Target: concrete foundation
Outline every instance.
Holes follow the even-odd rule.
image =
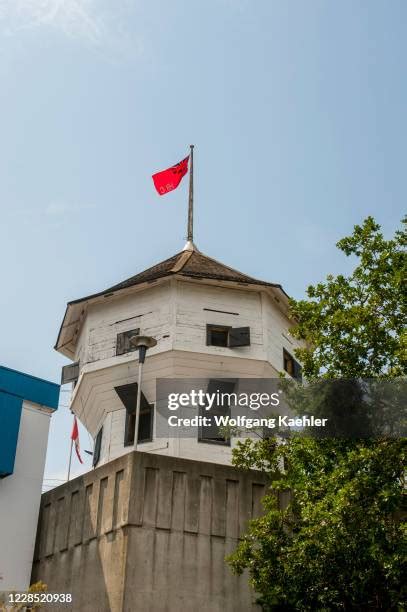
[[[133,451],[43,495],[42,500],[32,578],[32,582],[43,580],[51,592],[72,593],[73,604],[53,606],[54,610],[75,610],[94,612],[173,612],[195,610],[202,612],[246,612],[258,609],[246,576],[234,576],[223,559],[234,550],[250,519],[262,513],[261,499],[267,486],[266,476],[257,472],[243,472],[232,467]]]

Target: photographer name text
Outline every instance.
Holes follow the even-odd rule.
[[[178,417],[172,414],[168,419],[168,423],[170,427],[208,427],[213,425],[213,420],[218,427],[240,427],[249,429],[260,427],[265,427],[272,429],[279,427],[291,427],[295,428],[312,427],[325,427],[328,420],[327,418],[316,418],[312,416],[290,417],[286,415],[281,415],[274,418],[252,418],[244,416],[233,417],[226,415],[212,415],[211,417],[199,415],[189,418]]]

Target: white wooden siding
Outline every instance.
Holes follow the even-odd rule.
[[[89,307],[78,339],[76,359],[80,359],[80,378],[73,395],[72,409],[94,438],[100,427],[104,426],[100,463],[106,462],[130,451],[133,447],[124,447],[125,409],[113,387],[137,381],[137,352],[116,356],[116,338],[118,333],[139,327],[142,334],[155,336],[159,343],[149,353],[143,373],[143,392],[150,403],[155,403],[156,379],[162,377],[192,378],[237,377],[267,378],[276,377],[283,368],[283,347],[292,354],[299,343],[290,336],[288,331],[292,324],[271,295],[266,290],[249,288],[241,289],[173,278],[159,285],[120,298],[116,296]],[[194,439],[156,440],[142,445],[142,450],[224,463],[230,463],[231,451],[230,447],[201,443]],[[250,326],[251,346],[234,348],[206,346],[206,324],[216,324],[237,327]]]
[[[139,328],[141,333],[153,336],[159,340],[161,349],[166,350],[170,347],[170,336],[171,308],[168,298],[170,283],[168,282],[163,285],[117,299],[108,300],[104,303],[100,303],[90,306],[87,313],[86,322],[81,331],[76,355],[76,359],[81,358],[81,363],[90,363],[116,356],[116,342],[117,334],[129,330]]]
[[[266,358],[277,371],[283,371],[283,348],[285,348],[288,352],[294,356],[294,350],[302,345],[300,341],[297,340],[290,335],[289,330],[293,325],[293,321],[283,314],[275,304],[272,298],[267,295],[263,295],[263,318],[265,329],[264,331],[266,340],[267,354]]]
[[[176,306],[176,331],[174,349],[196,351],[202,353],[219,354],[237,357],[257,359],[265,359],[260,292],[220,287],[209,285],[179,281],[178,286]],[[206,346],[206,324],[216,324],[234,327],[250,326],[251,346],[233,349],[218,347]]]

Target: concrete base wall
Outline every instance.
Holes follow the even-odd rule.
[[[49,591],[73,593],[73,605],[68,609],[95,612],[114,611],[172,612],[197,609],[201,612],[245,612],[258,609],[254,604],[254,596],[248,585],[247,576],[235,577],[223,559],[234,550],[250,519],[262,513],[261,500],[267,485],[265,475],[255,472],[244,472],[227,466],[137,452],[132,452],[43,495],[32,577],[32,582],[42,580],[48,585]]]

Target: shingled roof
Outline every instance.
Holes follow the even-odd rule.
[[[175,275],[175,274],[191,278],[210,279],[268,286],[282,289],[280,285],[259,280],[244,274],[217,261],[205,255],[193,247],[192,249],[184,250],[169,258],[121,282],[95,294],[69,302],[69,304],[76,304],[105,294],[114,292],[144,283],[153,281],[165,277]]]
[[[256,279],[227,266],[200,252],[193,243],[188,242],[184,250],[169,258],[117,284],[97,293],[68,302],[64,318],[59,333],[55,348],[67,356],[72,358],[74,354],[73,346],[81,324],[81,320],[86,308],[86,303],[96,298],[109,295],[139,285],[175,275],[193,279],[207,279],[237,283],[245,285],[259,285],[280,290],[280,294],[286,295],[281,285],[267,282]]]

